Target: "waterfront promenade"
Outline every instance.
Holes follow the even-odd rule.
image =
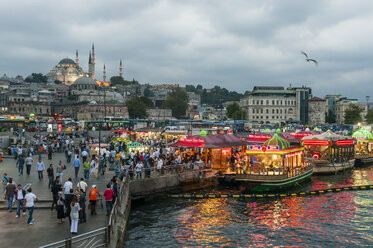
[[[0,238],[2,247],[36,247],[64,239],[71,236],[69,222],[66,218],[64,224],[57,224],[57,215],[55,210],[51,212],[50,207],[52,200],[52,194],[48,188],[48,178],[45,171],[43,180],[39,181],[36,169],[36,162],[39,156],[33,156],[34,161],[30,176],[26,176],[26,168],[23,176],[18,176],[18,170],[16,167],[16,160],[9,158],[3,158],[3,162],[0,162],[0,174],[6,173],[15,180],[16,184],[26,185],[27,183],[31,183],[33,192],[43,202],[39,203],[35,203],[35,208],[33,216],[35,220],[34,225],[27,225],[28,211],[25,216],[22,215],[16,219],[16,208],[10,213],[4,209],[7,206],[2,195],[0,206],[2,210],[0,210]],[[78,235],[105,226],[108,222],[108,218],[106,215],[105,202],[103,202],[105,208],[101,208],[100,203],[98,205],[98,215],[91,216],[87,208],[87,222],[78,225]],[[42,159],[47,168],[51,162],[55,169],[59,160],[63,161],[67,168],[64,172],[63,181],[64,183],[70,176],[73,180],[74,188],[83,175],[83,171],[81,167],[78,178],[75,178],[73,164],[65,164],[64,153],[55,153],[52,160],[48,160],[47,155],[43,154]],[[106,187],[106,185],[115,173],[107,170],[104,176],[100,175],[96,178],[95,176],[90,176],[90,180],[87,181],[89,188],[95,183],[101,194]],[[86,204],[88,207],[88,200]]]

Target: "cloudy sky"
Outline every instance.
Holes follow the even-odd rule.
[[[12,76],[21,75],[26,76],[34,72],[48,73],[63,57],[75,58],[75,49],[79,50],[81,66],[87,71],[88,54],[93,41],[95,45],[97,78],[102,80],[102,69],[105,62],[109,77],[119,73],[119,60],[123,59],[125,80],[134,78],[142,83],[178,83],[182,85],[199,83],[206,87],[217,85],[241,92],[252,89],[254,85],[300,86],[305,85],[312,87],[315,96],[337,93],[365,101],[365,96],[370,95],[373,100],[373,1],[369,0],[280,0],[233,0],[229,1],[209,0],[131,0],[62,0],[1,0],[0,5],[0,73]],[[318,66],[306,62],[301,49],[320,62]]]

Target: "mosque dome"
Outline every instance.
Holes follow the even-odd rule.
[[[88,77],[84,77],[84,76],[79,78],[72,84],[72,88],[76,90],[95,90],[98,88],[98,84],[92,79]]]
[[[75,65],[76,64],[73,60],[68,58],[65,58],[61,60],[58,64],[60,65],[64,64],[68,64]]]

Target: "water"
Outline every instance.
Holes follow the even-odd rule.
[[[125,245],[127,247],[192,247],[201,246],[218,247],[222,246],[231,247],[367,247],[373,247],[373,190],[368,191],[353,191],[303,197],[289,197],[278,199],[245,200],[225,199],[162,199],[137,205],[132,208]],[[332,187],[373,184],[373,166],[369,168],[356,169],[334,176],[313,176],[310,182],[302,185],[298,190],[318,190]]]

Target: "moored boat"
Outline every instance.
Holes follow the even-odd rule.
[[[295,185],[310,178],[313,172],[313,168],[309,162],[304,160],[304,147],[291,147],[288,141],[280,137],[275,133],[272,138],[269,139],[261,145],[249,145],[246,151],[247,157],[247,163],[241,168],[239,168],[234,176],[236,181],[251,191],[256,192],[270,192],[285,189]]]
[[[360,167],[373,164],[373,137],[372,133],[365,129],[359,129],[359,130],[353,133],[352,137],[356,140],[355,149],[355,166]]]
[[[305,155],[307,160],[311,161],[314,168],[314,174],[334,174],[344,170],[349,169],[353,167],[355,162],[354,153],[354,146],[355,142],[352,138],[345,136],[335,134],[330,131],[327,131],[319,135],[309,136],[304,137],[302,141],[305,147]]]

